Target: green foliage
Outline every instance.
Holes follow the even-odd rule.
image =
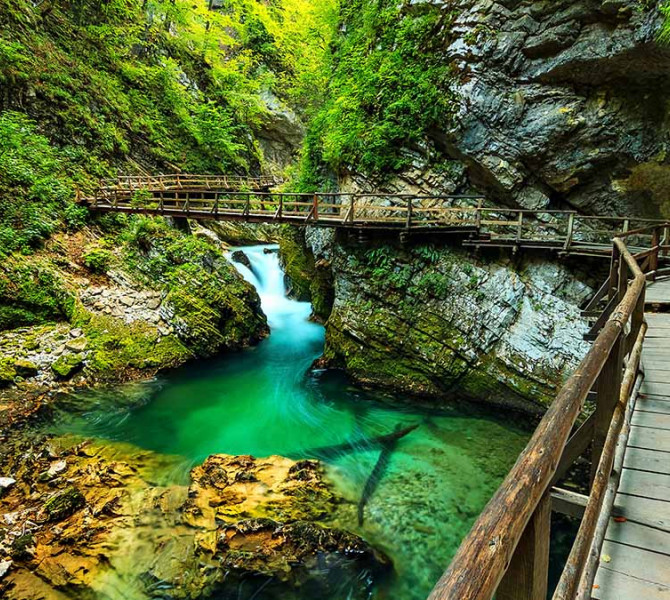
[[[0,256],[18,250],[26,252],[33,248],[58,228],[60,220],[71,207],[72,187],[68,179],[61,176],[63,165],[56,151],[45,137],[36,132],[35,124],[23,114],[9,111],[0,114],[0,210]]]
[[[11,258],[0,267],[0,330],[11,329],[26,325],[34,325],[66,318],[71,314],[73,306],[73,298],[53,265],[47,261],[36,259],[21,262]]]
[[[312,183],[321,163],[337,171],[350,169],[380,175],[399,170],[408,164],[402,148],[417,147],[425,140],[431,128],[451,118],[452,109],[449,85],[453,75],[451,66],[445,55],[452,13],[433,6],[412,7],[394,0],[345,0],[342,5],[342,24],[347,33],[340,37],[334,49],[333,72],[328,91],[327,101],[313,121],[311,135],[307,137],[302,166],[302,179]]]
[[[86,249],[82,256],[83,263],[91,272],[101,274],[107,271],[113,258],[113,253],[103,247],[95,246]]]

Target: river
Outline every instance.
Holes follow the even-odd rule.
[[[146,384],[131,387],[134,402],[111,410],[108,395],[119,391],[98,392],[92,408],[66,425],[68,431],[100,439],[119,441],[183,459],[183,468],[169,476],[185,479],[189,469],[212,453],[247,454],[261,457],[276,454],[297,458],[320,458],[326,463],[327,477],[349,502],[335,525],[354,531],[387,553],[394,562],[394,576],[378,585],[374,600],[424,600],[475,519],[517,457],[530,435],[511,421],[469,408],[427,410],[406,398],[368,392],[351,385],[342,374],[309,370],[324,349],[324,326],[310,321],[311,305],[288,299],[275,246],[242,247],[253,268],[234,263],[243,276],[258,289],[272,334],[255,348],[194,364]],[[363,511],[363,520],[360,524],[356,508],[368,478],[379,458],[379,448],[360,447],[359,451],[316,456],[313,449],[385,434],[410,425],[419,426],[397,444]],[[341,597],[317,600],[346,600],[345,591]]]

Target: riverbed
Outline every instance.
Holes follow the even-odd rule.
[[[151,382],[85,394],[86,411],[62,420],[54,433],[73,433],[95,439],[128,443],[171,457],[160,476],[167,481],[186,483],[190,469],[211,454],[248,454],[260,457],[273,455],[321,459],[327,468],[327,477],[347,502],[329,524],[355,532],[390,556],[394,565],[393,575],[378,585],[373,597],[377,600],[424,600],[476,518],[525,445],[530,433],[516,425],[513,419],[465,407],[432,410],[420,407],[410,399],[366,391],[350,384],[342,374],[310,369],[324,349],[325,327],[310,320],[311,305],[288,299],[275,246],[255,246],[242,249],[249,258],[251,268],[235,263],[242,275],[257,288],[272,334],[257,346],[245,351],[194,364]],[[384,467],[376,470],[381,448],[364,441],[413,426],[417,426],[388,450]],[[345,600],[355,581],[346,582],[336,598],[322,600]]]

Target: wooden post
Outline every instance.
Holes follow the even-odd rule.
[[[574,229],[574,223],[575,217],[574,213],[570,213],[568,219],[568,223],[566,237],[566,241],[564,247],[564,251],[569,251],[570,247],[571,247]]]
[[[623,233],[627,233],[629,231],[630,225],[630,220],[628,219],[624,219],[623,228]]]
[[[313,213],[312,215],[314,220],[317,221],[319,220],[318,194],[315,193],[313,199]]]
[[[596,402],[594,433],[592,451],[591,482],[593,483],[614,411],[619,398],[623,373],[623,361],[626,350],[626,341],[624,332],[622,331],[613,347],[605,364],[596,382],[595,389],[597,395]],[[610,270],[611,293],[617,295],[617,302],[621,302],[628,288],[628,266],[615,243],[613,250],[612,263]]]
[[[347,219],[351,222],[353,222],[355,218],[354,211],[355,213],[355,195],[353,194],[351,195],[350,206],[349,219]]]
[[[507,570],[498,588],[496,595],[496,600],[547,600],[551,513],[551,494],[549,489],[540,501],[525,530],[515,550]]]
[[[519,244],[521,240],[522,236],[523,222],[523,212],[519,212],[519,216],[518,220],[516,241],[518,245]]]
[[[408,200],[407,209],[407,215],[406,228],[409,229],[412,227],[413,207],[413,198],[409,196]]]
[[[667,257],[669,252],[669,250],[667,246],[670,244],[670,227],[666,226],[664,228],[664,233],[662,242],[665,247],[666,245],[666,247],[663,251],[663,256]]]
[[[475,215],[475,226],[477,230],[477,231],[478,236],[480,231],[481,225],[481,211],[483,204],[483,200],[479,198]]]
[[[652,247],[654,250],[650,257],[650,261],[649,268],[652,273],[652,282],[656,279],[655,271],[657,271],[658,267],[659,249],[658,247],[660,243],[660,233],[659,228],[654,228],[652,236]]]

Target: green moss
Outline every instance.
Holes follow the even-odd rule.
[[[286,276],[290,296],[301,301],[311,301],[314,315],[322,321],[326,321],[331,313],[334,300],[334,290],[331,270],[329,265],[323,264],[317,264],[311,251],[305,244],[303,231],[290,227],[284,227],[280,239],[280,260]]]
[[[46,502],[44,506],[44,510],[49,521],[58,521],[72,514],[85,504],[85,499],[81,492],[74,487],[70,487],[58,493]]]
[[[107,249],[98,246],[94,246],[86,249],[82,256],[82,260],[87,269],[94,273],[98,273],[99,274],[107,272],[108,269],[113,258],[113,254]]]
[[[38,367],[34,362],[24,359],[17,359],[14,363],[14,368],[19,376],[24,378],[28,377],[32,377],[38,374]]]
[[[12,384],[17,374],[15,367],[12,360],[8,358],[2,358],[0,361],[0,388],[5,387]]]
[[[74,321],[75,325],[83,329],[89,344],[89,351],[85,369],[99,380],[115,381],[124,379],[126,373],[134,369],[145,369],[154,370],[178,367],[194,355],[174,336],[161,336],[156,328],[142,322],[135,322],[128,324],[115,317],[90,313],[80,308]]]
[[[27,325],[36,325],[51,321],[66,319],[71,313],[74,302],[73,296],[55,265],[46,259],[34,257],[24,259],[13,257],[4,261],[0,268],[0,329],[11,329]]]
[[[313,256],[307,249],[304,242],[304,232],[291,227],[284,227],[281,234],[279,257],[287,279],[289,294],[294,299],[305,302],[311,301],[311,288],[315,271],[315,264]]]
[[[58,379],[66,380],[70,378],[78,372],[83,366],[84,361],[82,357],[74,354],[64,354],[57,359],[50,367]]]

